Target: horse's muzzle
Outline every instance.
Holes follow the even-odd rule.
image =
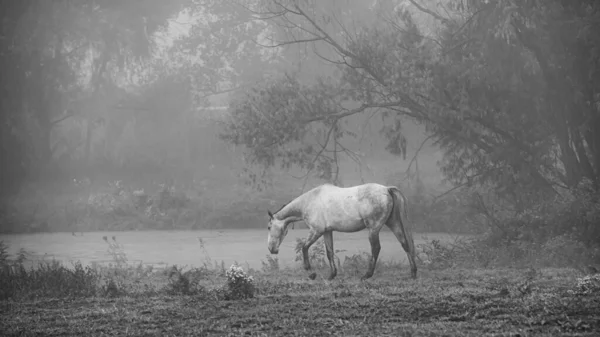
[[[272,254],[277,255],[278,253],[278,248],[269,248],[269,250],[271,253]]]

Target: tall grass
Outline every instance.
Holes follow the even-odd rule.
[[[42,297],[84,297],[96,295],[98,288],[99,275],[96,269],[89,267],[84,267],[79,263],[74,263],[73,268],[69,268],[56,261],[42,262],[38,264],[37,268],[32,267],[28,269],[24,266],[25,259],[25,253],[22,249],[15,260],[9,259],[8,248],[1,240],[0,242],[0,299],[7,299],[17,297],[33,298]]]
[[[239,266],[235,281],[228,280],[227,271],[223,262],[215,263],[207,256],[202,267],[188,268],[175,265],[164,268],[156,268],[152,265],[130,264],[122,246],[114,236],[110,239],[105,236],[103,240],[107,243],[107,252],[112,258],[112,262],[107,265],[102,265],[95,263],[90,266],[84,266],[77,261],[70,268],[57,260],[33,262],[27,260],[27,251],[21,250],[14,259],[8,254],[8,246],[0,240],[0,300],[14,300],[44,298],[68,298],[101,296],[106,297],[132,296],[165,294],[170,295],[201,295],[221,299],[233,299],[255,293],[253,288],[247,287],[243,289],[227,287],[234,281],[237,286],[246,273]],[[203,249],[203,242],[200,240],[200,248]]]
[[[236,266],[233,274],[229,269],[206,256],[203,266],[196,268],[186,268],[174,265],[167,268],[159,268],[149,265],[129,263],[122,245],[118,243],[116,237],[104,237],[107,247],[107,253],[112,256],[112,263],[106,265],[94,264],[85,267],[79,263],[67,266],[57,261],[42,261],[35,264],[27,260],[27,252],[20,250],[13,259],[8,253],[8,247],[0,240],[0,300],[14,300],[44,298],[103,297],[169,295],[202,296],[208,299],[221,300],[253,297],[255,293],[269,293],[269,287],[279,287],[281,282],[288,284],[291,276],[296,279],[304,277],[301,270],[285,269],[280,268],[278,259],[268,256],[260,273],[249,268],[245,271]],[[576,267],[581,275],[596,273],[590,251],[582,249],[578,241],[568,237],[558,237],[539,246],[518,244],[493,247],[481,239],[458,239],[453,242],[444,244],[433,239],[417,247],[419,268],[422,275],[435,271],[470,269],[522,268],[524,274],[532,269],[547,267]],[[338,279],[359,278],[367,268],[370,255],[365,252],[335,260],[339,270]],[[320,241],[308,251],[312,266],[325,275],[329,265],[326,259],[323,245]],[[379,260],[375,278],[380,274],[406,269],[398,263]],[[298,240],[295,260],[302,261],[301,246],[303,242]],[[204,242],[199,240],[201,250]],[[309,282],[302,287],[311,287]]]

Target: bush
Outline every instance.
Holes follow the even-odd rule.
[[[577,279],[576,289],[575,294],[580,295],[600,295],[600,274],[599,273],[592,275],[588,275]]]
[[[545,242],[541,243],[518,241],[505,242],[494,246],[489,244],[489,238],[484,236],[479,238],[463,239],[458,239],[451,243],[442,243],[435,239],[417,246],[421,252],[418,259],[420,264],[431,269],[442,269],[458,267],[469,268],[525,267],[570,267],[582,269],[599,261],[600,251],[598,247],[589,247],[578,241],[568,236],[561,236],[552,238]]]
[[[173,295],[192,295],[205,292],[204,287],[200,286],[199,282],[201,279],[203,272],[199,269],[193,269],[185,272],[180,268],[173,266],[169,273],[169,282],[166,290],[168,294]]]
[[[600,222],[600,192],[596,192],[589,181],[585,180],[574,188],[553,196],[540,199],[522,211],[493,219],[496,224],[492,229],[490,237],[496,240],[490,240],[489,244],[496,244],[504,242],[519,241],[533,242],[541,244],[553,238],[562,236],[582,243],[588,246],[600,245],[600,227],[596,225]]]
[[[599,251],[597,247],[587,247],[583,242],[579,241],[571,234],[564,234],[550,238],[541,245],[540,253],[541,257],[540,262],[545,265],[550,265],[560,267],[569,267],[592,263],[600,256]]]
[[[255,287],[254,278],[246,273],[242,268],[235,264],[233,264],[226,272],[227,282],[226,286],[225,299],[230,300],[236,300],[240,299],[253,298],[256,289]]]

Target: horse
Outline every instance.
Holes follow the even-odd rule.
[[[290,224],[299,221],[304,221],[310,230],[309,234],[302,247],[304,270],[311,272],[311,267],[308,254],[309,248],[323,235],[330,268],[330,274],[327,280],[332,280],[337,274],[337,270],[334,260],[333,231],[350,233],[368,229],[371,252],[368,269],[361,280],[365,280],[373,276],[379,253],[381,249],[379,235],[381,228],[385,225],[391,230],[407,254],[410,265],[412,278],[417,278],[417,268],[415,260],[415,248],[411,230],[407,221],[407,200],[398,188],[393,186],[386,186],[374,183],[369,183],[345,188],[327,184],[321,185],[310,190],[286,204],[273,214],[268,210],[269,219],[268,228],[269,233],[267,243],[270,254],[278,254],[279,247],[286,235]],[[309,274],[310,279],[315,279],[316,273]]]

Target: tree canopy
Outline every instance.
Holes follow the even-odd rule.
[[[295,164],[310,170],[317,168],[322,178],[329,178],[338,153],[345,151],[340,139],[347,135],[343,123],[349,116],[377,112],[386,120],[382,132],[388,140],[387,150],[395,154],[404,154],[406,141],[402,125],[408,119],[424,125],[433,142],[444,151],[441,167],[447,179],[456,184],[491,184],[521,205],[527,191],[547,194],[562,188],[569,188],[587,179],[598,188],[600,181],[600,119],[598,56],[598,38],[591,33],[599,28],[599,6],[593,1],[439,1],[377,1],[371,5],[333,0],[337,7],[298,1],[261,1],[250,9],[256,17],[269,23],[273,30],[272,47],[283,48],[292,45],[305,45],[318,57],[326,60],[335,71],[302,84],[295,76],[283,75],[249,91],[231,104],[232,118],[224,138],[248,148],[250,161],[266,170],[278,162],[284,167]]]
[[[423,148],[436,148],[442,155],[438,166],[451,187],[472,186],[487,189],[519,215],[538,202],[585,185],[597,193],[600,189],[600,37],[600,4],[590,0],[508,1],[435,0],[321,1],[278,0],[80,1],[5,1],[0,2],[3,23],[0,34],[0,82],[2,87],[0,112],[2,192],[16,190],[23,181],[73,174],[74,168],[92,170],[177,171],[190,185],[201,166],[203,183],[219,186],[237,179],[239,165],[245,164],[244,173],[258,189],[269,184],[271,171],[301,171],[300,181],[314,178],[343,186],[340,170],[348,163],[364,164],[374,158],[356,149],[363,138],[379,139],[379,148],[413,163]],[[421,132],[416,155],[408,144]],[[379,134],[366,134],[367,124],[379,127]]]

